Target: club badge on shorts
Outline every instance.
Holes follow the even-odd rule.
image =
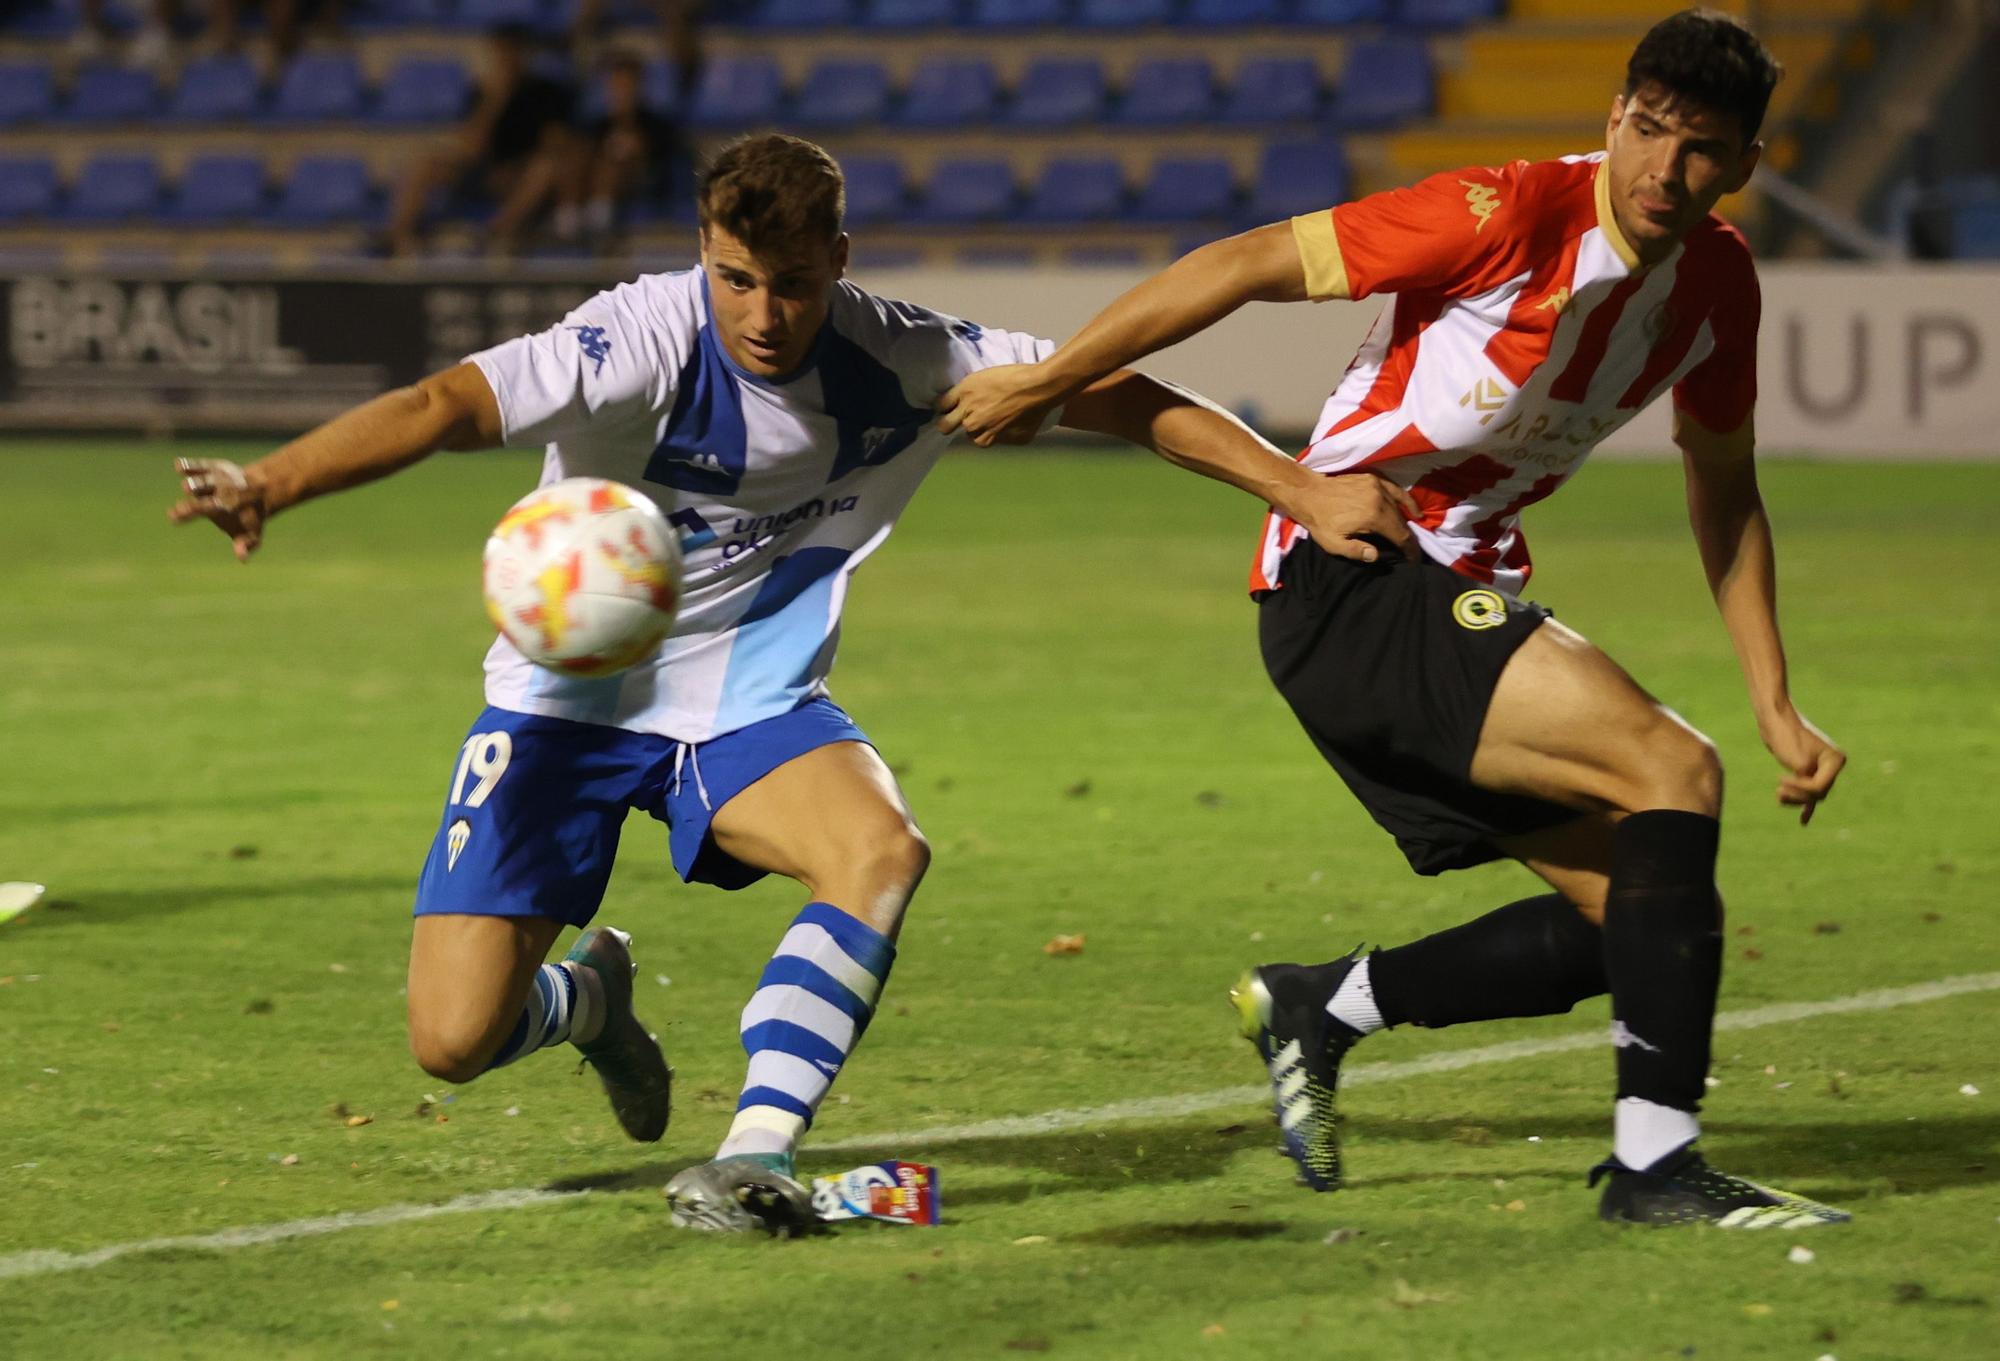
[[[1460,594],[1453,603],[1452,611],[1455,622],[1468,630],[1483,630],[1498,627],[1506,622],[1507,612],[1505,600],[1496,592],[1484,589],[1473,589]]]

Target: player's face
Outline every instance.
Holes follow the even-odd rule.
[[[1607,127],[1609,199],[1617,224],[1644,261],[1657,260],[1707,216],[1721,197],[1744,187],[1761,154],[1762,143],[1744,145],[1738,119],[1679,99],[1657,86],[1646,84],[1630,95],[1615,97]]]
[[[813,242],[754,253],[728,231],[711,224],[702,231],[702,258],[715,322],[729,356],[745,369],[761,377],[777,377],[794,371],[803,363],[828,313],[833,285],[842,277],[849,252],[845,234],[833,243]]]

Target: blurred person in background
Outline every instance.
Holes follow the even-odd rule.
[[[124,51],[124,58],[133,65],[151,69],[164,65],[173,55],[175,29],[180,20],[181,0],[145,0],[141,27]],[[106,13],[106,0],[79,0],[79,26],[71,40],[70,53],[77,61],[95,61],[108,58],[113,54],[116,38]]]
[[[211,0],[209,40],[215,49],[232,53],[240,47],[242,23],[247,15],[261,10],[264,17],[268,44],[263,59],[266,75],[274,72],[298,53],[307,23],[315,24],[330,36],[338,33],[341,0]]]
[[[122,54],[130,64],[151,70],[166,66],[177,57],[177,33],[189,12],[201,13],[209,24],[202,46],[213,51],[233,52],[239,49],[243,22],[250,13],[262,11],[269,41],[263,61],[267,76],[297,53],[307,23],[316,23],[328,32],[337,31],[341,0],[207,0],[207,4],[188,4],[181,0],[146,0],[142,25]],[[110,57],[115,39],[106,10],[107,0],[80,0],[80,24],[71,44],[72,55],[83,62]]]
[[[565,242],[582,240],[601,253],[610,247],[634,202],[657,195],[669,179],[676,155],[683,146],[677,122],[647,106],[644,97],[644,63],[635,53],[623,52],[611,56],[604,71],[605,108],[581,127],[590,152],[566,185],[556,218],[556,235]]]
[[[422,249],[426,215],[439,191],[482,192],[498,200],[498,208],[485,233],[489,253],[511,254],[523,232],[555,199],[567,176],[573,176],[582,148],[574,126],[578,90],[563,57],[537,52],[530,29],[512,24],[493,30],[475,107],[446,143],[408,168],[394,194],[384,246],[393,257],[412,257]]]

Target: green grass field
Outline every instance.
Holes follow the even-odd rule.
[[[659,1147],[622,1143],[592,1077],[547,1054],[448,1095],[406,1056],[400,998],[412,889],[463,732],[479,706],[477,556],[486,527],[534,478],[529,456],[458,455],[280,521],[248,569],[206,528],[169,530],[170,446],[18,443],[0,454],[0,878],[47,881],[51,900],[0,930],[0,1355],[89,1357],[924,1356],[1519,1358],[1963,1358],[2000,1356],[2000,1019],[1991,990],[1720,1035],[1706,1141],[1716,1162],[1853,1208],[1854,1226],[1801,1236],[1616,1230],[1598,1223],[1582,1175],[1608,1149],[1609,1051],[1560,1053],[1351,1088],[1348,1190],[1317,1197],[1294,1187],[1260,1104],[1226,1097],[1130,1118],[927,1141],[922,1129],[1248,1086],[1260,1073],[1223,1000],[1242,965],[1407,939],[1532,891],[1512,866],[1418,881],[1316,757],[1261,674],[1243,581],[1257,516],[1246,499],[1137,456],[1054,452],[948,461],[856,587],[834,690],[896,766],[936,852],[878,1022],[821,1115],[808,1172],[900,1155],[941,1165],[947,1224],[933,1230],[864,1225],[805,1242],[718,1240],[671,1230],[657,1187],[715,1145],[741,1077],[735,1016],[802,893],[777,880],[733,896],[674,880],[660,828],[635,819],[602,919],[635,931],[642,1005],[679,1069],[677,1118]],[[2000,605],[1986,567],[2000,467],[1771,465],[1796,696],[1853,755],[1841,788],[1809,829],[1780,808],[1665,465],[1600,465],[1533,516],[1537,594],[1719,741],[1732,777],[1721,877],[1732,910],[1723,1011],[1834,998],[1998,969]],[[236,1247],[135,1251],[95,1265],[32,1257],[534,1187],[592,1188],[588,1195]],[[1369,1064],[1602,1029],[1600,1002],[1563,1018],[1377,1037],[1354,1060]],[[1080,931],[1083,953],[1052,958],[1043,943]]]

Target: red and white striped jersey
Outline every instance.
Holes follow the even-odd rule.
[[[1600,154],[1461,170],[1293,220],[1310,296],[1317,299],[1393,294],[1322,412],[1301,461],[1317,471],[1375,468],[1408,489],[1422,511],[1412,528],[1427,555],[1475,580],[1518,592],[1532,569],[1518,514],[1562,485],[1595,446],[1670,387],[1677,406],[1705,428],[1722,434],[1739,429],[1754,405],[1759,289],[1747,245],[1738,231],[1711,215],[1661,263],[1644,269],[1612,217]],[[1251,574],[1252,590],[1275,589],[1282,558],[1305,531],[1273,512]]]

